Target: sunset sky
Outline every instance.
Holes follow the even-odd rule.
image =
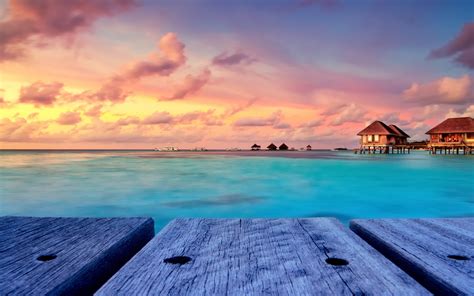
[[[222,148],[235,147],[248,148],[255,143],[265,146],[272,142],[298,148],[310,144],[315,148],[357,147],[356,133],[375,119],[400,126],[415,140],[425,139],[427,130],[447,117],[474,116],[474,1],[391,0],[387,1],[277,0],[238,1],[150,0],[0,0],[0,148],[117,148],[151,148],[164,146]]]

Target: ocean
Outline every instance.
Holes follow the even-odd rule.
[[[430,155],[424,151],[414,151],[410,154],[391,155],[356,155],[349,151],[225,152],[86,151],[0,151],[0,215],[91,217],[114,217],[149,216],[154,218],[157,231],[175,217],[247,218],[254,217],[310,217],[329,216],[339,218],[344,224],[355,218],[378,218],[461,217],[474,215],[474,155]]]

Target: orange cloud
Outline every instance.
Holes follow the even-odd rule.
[[[124,89],[124,80],[118,77],[114,77],[109,79],[96,91],[86,91],[82,93],[76,95],[72,95],[73,100],[103,101],[117,102],[121,102],[125,101],[128,96],[129,96],[131,92]]]
[[[97,105],[87,110],[84,114],[91,117],[100,117],[102,113],[102,110],[101,110],[103,106],[101,105]]]
[[[160,124],[169,124],[173,122],[173,118],[169,112],[156,112],[146,118],[145,119],[143,122],[145,124],[149,124],[153,125]]]
[[[13,120],[5,118],[0,121],[0,141],[5,142],[28,142],[33,140],[38,137],[38,134],[43,128],[47,127],[47,123],[43,122],[39,122],[29,123],[26,119],[22,118],[17,118]]]
[[[62,125],[74,125],[82,121],[80,114],[77,112],[66,112],[61,114],[57,120],[58,123]]]
[[[33,104],[38,107],[39,106],[52,105],[56,101],[60,94],[64,84],[58,82],[48,83],[44,83],[39,81],[27,86],[21,88],[20,93],[19,101],[22,103],[29,103]]]
[[[134,116],[130,116],[128,117],[119,119],[116,123],[119,126],[125,126],[133,124],[138,124],[140,123],[140,119],[138,117]]]

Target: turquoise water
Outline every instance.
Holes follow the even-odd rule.
[[[430,155],[425,151],[402,155],[355,155],[349,152],[285,152],[186,153],[111,151],[61,152],[1,151],[0,156],[0,215],[57,216],[150,216],[154,218],[158,230],[175,217],[299,217],[334,216],[346,223],[353,218],[408,217],[457,217],[474,215],[474,156]]]

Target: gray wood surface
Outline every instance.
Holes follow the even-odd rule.
[[[314,219],[178,219],[171,222],[166,227],[99,290],[95,295],[351,295],[355,294],[382,295],[423,295],[429,293],[414,280],[333,218],[316,218]],[[192,260],[184,264],[164,263],[175,256],[188,256]],[[333,266],[325,262],[329,258],[338,258],[348,260],[348,266]]]
[[[351,221],[350,228],[377,249],[388,258],[394,262],[435,294],[455,295],[474,295],[474,218],[454,218],[452,219],[390,219],[356,220]]]
[[[154,224],[151,218],[49,218],[15,217],[0,217],[0,295],[86,295],[94,292],[149,241],[154,236]]]

